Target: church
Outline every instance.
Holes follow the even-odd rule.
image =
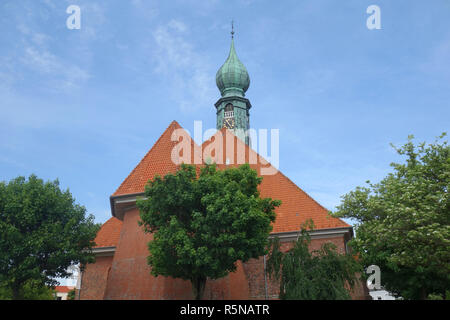
[[[80,300],[98,299],[193,299],[190,281],[159,276],[155,277],[150,274],[150,268],[147,263],[148,250],[147,243],[152,240],[152,235],[146,234],[138,224],[140,216],[136,203],[137,198],[144,196],[145,184],[157,175],[163,176],[167,174],[176,172],[182,162],[200,165],[198,159],[208,159],[214,161],[219,169],[248,162],[263,178],[260,188],[260,196],[281,200],[282,204],[276,210],[276,217],[270,237],[280,237],[283,249],[288,249],[299,235],[300,227],[306,220],[313,219],[315,229],[310,232],[311,239],[310,250],[319,249],[324,242],[333,242],[340,253],[348,252],[347,242],[353,237],[353,228],[343,221],[328,214],[328,210],[322,206],[251,148],[251,138],[249,134],[251,102],[244,96],[250,84],[249,74],[237,55],[232,32],[231,47],[228,57],[216,75],[216,83],[221,95],[215,104],[217,121],[217,132],[201,145],[197,145],[185,130],[175,120],[171,123],[134,169],[110,197],[111,212],[112,217],[102,225],[95,239],[96,246],[93,250],[97,261],[86,266],[80,277],[80,285],[77,295]],[[219,280],[207,280],[203,299],[278,299],[279,285],[266,276],[266,256],[243,263],[238,261],[236,271]],[[361,284],[351,291],[352,299],[365,299],[366,292]],[[185,142],[183,152],[178,152],[180,140]]]

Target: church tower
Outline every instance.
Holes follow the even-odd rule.
[[[238,137],[247,144],[250,145],[249,137],[246,131],[250,128],[249,123],[249,110],[251,107],[250,101],[245,98],[245,93],[249,87],[250,83],[250,79],[247,70],[237,56],[234,45],[234,30],[232,26],[232,35],[230,52],[226,61],[218,71],[216,75],[216,83],[222,97],[215,103],[217,118],[217,130],[225,127],[232,131]]]

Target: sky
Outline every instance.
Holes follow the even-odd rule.
[[[170,0],[0,0],[0,180],[7,181],[16,177],[34,174],[45,180],[59,180],[62,188],[68,188],[78,203],[84,205],[99,223],[111,218],[109,198],[173,120],[192,133],[195,120],[203,121],[203,129],[215,127],[216,119],[214,104],[220,97],[215,81],[215,75],[229,53],[231,20],[234,20],[236,52],[250,73],[251,85],[245,96],[251,101],[250,126],[256,129],[280,129],[280,170],[301,188],[329,210],[335,210],[343,195],[369,180],[376,183],[392,171],[390,163],[404,160],[390,146],[390,142],[400,147],[412,133],[416,142],[431,142],[450,127],[450,0],[398,0],[294,0],[273,1],[253,0]],[[381,14],[381,29],[368,30],[366,23],[368,6],[378,4]],[[75,4],[81,8],[81,29],[68,29],[66,8]]]

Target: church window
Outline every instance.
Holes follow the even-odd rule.
[[[225,118],[233,117],[234,115],[234,106],[232,104],[228,104],[225,106],[225,110],[224,114]]]

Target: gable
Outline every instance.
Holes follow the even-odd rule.
[[[187,162],[194,163],[194,159],[198,160],[200,152],[204,161],[210,160],[216,163],[219,169],[223,169],[229,166],[235,167],[248,162],[252,169],[256,170],[263,180],[260,186],[261,197],[268,197],[282,201],[281,206],[276,209],[277,216],[273,229],[273,233],[295,231],[299,230],[301,225],[309,219],[313,220],[316,229],[322,229],[346,227],[350,227],[346,222],[328,215],[328,211],[288,178],[259,155],[230,131],[224,128],[218,131],[200,147],[195,143],[176,121],[173,121],[150,150],[114,193],[111,198],[112,214],[120,207],[121,212],[126,211],[125,202],[128,206],[134,202],[137,195],[143,194],[146,183],[157,175],[163,176],[168,173],[175,172],[180,166],[172,161],[173,151],[182,139],[172,139],[176,130],[189,139],[189,150],[185,154],[181,154]]]
[[[347,223],[337,218],[330,216],[327,209],[322,206],[294,183],[281,172],[272,166],[262,157],[241,140],[235,136],[227,129],[223,128],[208,140],[203,143],[202,148],[204,150],[214,143],[221,139],[223,147],[223,151],[209,156],[218,164],[218,169],[223,169],[230,166],[236,167],[244,163],[250,163],[250,167],[256,170],[258,174],[263,177],[260,187],[260,196],[280,200],[282,201],[281,206],[275,209],[277,217],[273,227],[273,233],[295,231],[300,229],[301,225],[309,219],[313,220],[316,229],[324,229],[346,227],[350,227]]]
[[[172,152],[180,141],[178,140],[172,141],[172,137],[176,138],[178,136],[182,135],[190,138],[189,135],[176,121],[173,121],[139,163],[122,183],[112,196],[119,196],[128,194],[143,193],[148,180],[152,179],[157,175],[163,176],[171,172],[176,172],[179,166],[172,161]],[[191,153],[191,161],[193,161],[195,142],[191,139],[190,139]]]

